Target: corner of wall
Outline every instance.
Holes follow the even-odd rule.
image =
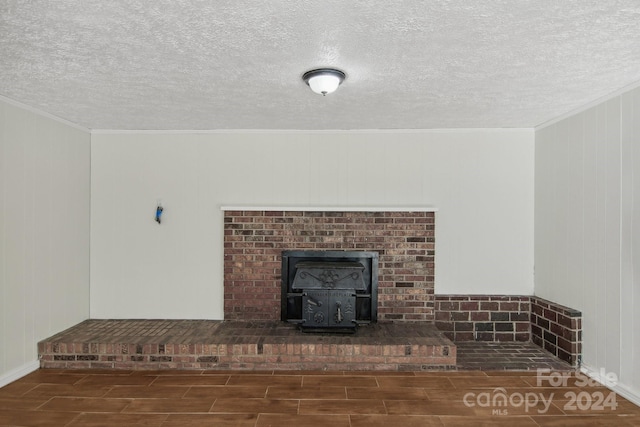
[[[24,364],[7,372],[0,375],[0,387],[3,387],[39,369],[40,365],[39,361],[35,360]]]

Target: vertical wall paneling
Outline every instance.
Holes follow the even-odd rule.
[[[583,113],[584,142],[585,150],[583,169],[584,173],[585,191],[588,195],[583,206],[583,215],[588,226],[585,235],[585,254],[581,268],[585,271],[584,279],[585,281],[582,290],[571,287],[572,291],[576,296],[582,293],[583,309],[583,344],[584,354],[596,354],[598,347],[598,335],[596,331],[598,327],[598,317],[596,313],[598,309],[598,299],[597,290],[601,283],[599,275],[602,258],[600,254],[602,228],[597,220],[598,209],[601,204],[601,195],[597,193],[598,184],[601,180],[601,175],[597,174],[600,157],[598,152],[597,117],[597,110],[593,108]],[[588,316],[584,316],[585,312],[592,313]]]
[[[624,319],[633,325],[632,330],[637,332],[631,338],[633,344],[633,348],[631,354],[631,360],[637,361],[640,356],[640,337],[636,335],[640,328],[640,310],[636,307],[640,302],[640,148],[639,144],[640,136],[640,91],[633,91],[633,114],[631,122],[633,123],[632,137],[633,157],[633,181],[632,218],[632,237],[631,235],[632,246],[635,250],[632,249],[632,272],[627,279],[633,289],[633,309],[630,314],[626,312]],[[636,387],[636,389],[640,388],[640,370],[636,365],[633,375],[634,381],[632,382]]]
[[[36,345],[38,341],[87,318],[89,314],[90,133],[0,100],[0,299],[0,386],[38,365]]]
[[[621,324],[620,313],[621,269],[621,188],[620,184],[623,171],[621,163],[620,148],[620,99],[619,97],[605,103],[605,138],[607,150],[606,159],[606,225],[606,277],[605,313],[606,319],[605,323],[606,333],[605,349],[612,348],[620,349],[620,332]],[[620,372],[620,355],[610,353],[605,356],[604,363],[611,372]]]
[[[582,169],[584,162],[584,136],[583,117],[573,117],[567,120],[568,127],[566,137],[567,155],[565,159],[566,185],[564,189],[566,193],[560,197],[560,201],[564,201],[566,205],[565,217],[566,225],[561,242],[564,246],[569,242],[575,242],[575,250],[569,250],[568,246],[563,248],[566,258],[565,276],[560,280],[580,283],[584,281],[584,271],[581,267],[585,249],[585,236],[583,208],[584,202],[584,177]],[[572,297],[577,298],[576,304],[582,304],[581,294],[577,294]],[[569,297],[568,292],[565,298]],[[572,218],[569,222],[568,218]]]
[[[556,126],[550,126],[536,132],[535,167],[536,172],[535,179],[535,189],[534,240],[535,244],[534,261],[534,273],[536,288],[536,292],[540,292],[545,284],[553,282],[552,275],[552,256],[546,249],[551,239],[554,234],[552,230],[553,222],[548,220],[555,217],[553,210],[556,205],[554,201],[554,177],[552,173],[553,162],[543,161],[547,158],[553,158],[551,151],[553,145],[548,141],[555,141]]]
[[[0,102],[0,202],[0,312],[4,312],[4,303],[7,299],[6,278],[6,270],[7,266],[6,253],[7,242],[4,236],[6,236],[6,219],[5,196],[7,189],[6,171],[7,165],[7,143],[6,145],[7,131],[6,127],[7,119],[7,106]],[[7,360],[7,345],[3,345],[8,343],[6,335],[6,320],[4,315],[0,315],[0,343],[4,343],[0,347],[0,374],[8,371],[6,360]]]
[[[606,295],[608,286],[607,279],[606,240],[607,230],[612,227],[607,223],[606,212],[607,208],[606,187],[607,181],[606,177],[607,155],[607,149],[604,119],[605,104],[594,107],[595,113],[595,147],[596,155],[594,196],[596,203],[595,210],[592,215],[591,221],[596,235],[596,245],[594,249],[597,253],[595,274],[596,280],[596,288],[592,290],[594,301],[595,312],[592,316],[593,334],[587,333],[586,340],[594,339],[596,353],[594,362],[598,361],[596,366],[604,366],[605,361],[606,343]]]
[[[638,144],[640,133],[638,104],[640,89],[635,89],[571,117],[536,131],[535,200],[535,295],[581,310],[583,314],[583,354],[585,367],[597,373],[601,368],[620,376],[620,389],[628,392],[633,399],[640,402],[640,374],[634,365],[635,357],[640,354],[639,323],[637,305],[638,286],[635,273],[640,266],[637,260],[640,242],[640,218],[637,207],[640,167]]]
[[[620,332],[621,340],[620,351],[621,355],[620,366],[621,373],[632,378],[636,375],[634,347],[633,321],[625,322],[624,318],[633,317],[634,308],[633,304],[636,297],[633,284],[633,220],[634,198],[634,149],[633,145],[634,139],[634,91],[621,96],[620,136],[621,146],[621,177],[620,181],[621,207],[621,231],[620,235],[621,241],[621,281],[620,292],[622,296],[620,303],[620,315],[621,325]],[[632,339],[624,339],[625,336]],[[628,359],[623,355],[629,355]]]

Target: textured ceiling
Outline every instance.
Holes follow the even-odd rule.
[[[640,80],[640,1],[585,0],[486,0],[416,1],[371,0],[365,1],[215,0],[0,0],[0,94],[90,129],[210,130],[215,129],[399,129],[533,127]],[[300,79],[305,70],[326,66],[339,67],[348,76],[336,93],[322,97],[311,92]]]

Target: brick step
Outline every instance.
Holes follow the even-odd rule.
[[[215,369],[270,370],[333,370],[416,371],[438,369],[456,369],[456,346],[430,323],[377,323],[359,327],[355,334],[313,334],[300,332],[295,326],[278,321],[261,322],[191,320],[88,320],[37,344],[41,368],[84,369]]]

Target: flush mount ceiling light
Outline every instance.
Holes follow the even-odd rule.
[[[307,71],[302,77],[306,84],[316,93],[321,94],[324,96],[335,91],[345,78],[345,73],[336,69],[324,68]]]

